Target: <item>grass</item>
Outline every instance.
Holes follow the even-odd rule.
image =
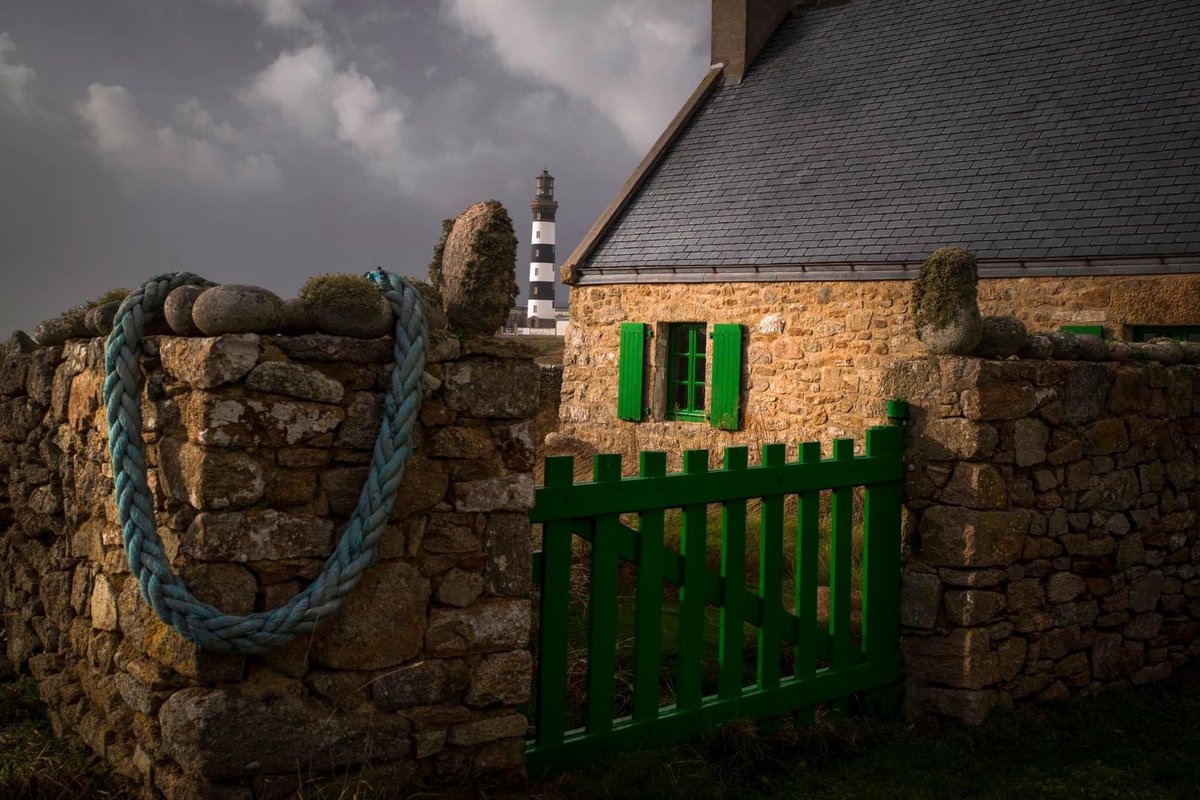
[[[746,724],[726,726],[689,745],[632,754],[536,784],[526,796],[547,800],[576,800],[675,798],[702,800],[786,798],[932,800],[936,798],[1194,798],[1200,787],[1200,687],[1177,682],[1118,692],[1044,709],[997,712],[979,729],[939,726],[913,728],[898,720],[823,720],[808,728],[797,728],[785,722],[765,730]]]
[[[1171,800],[1196,797],[1200,778],[1200,680],[1177,680],[1039,709],[997,712],[979,729],[964,729],[953,725],[914,727],[896,719],[819,719],[815,726],[795,727],[786,720],[760,726],[733,722],[688,744],[624,755],[518,788],[478,782],[459,791],[410,793],[379,780],[349,780],[324,787],[306,786],[299,795],[308,798],[444,798],[448,800],[610,800],[621,797],[630,800],[765,800],[772,798],[839,800],[882,798],[901,800],[1035,798],[1103,798]],[[51,736],[31,681],[0,684],[0,798],[120,798],[105,781],[96,761]]]
[[[9,800],[75,800],[79,798],[95,798],[118,797],[100,766],[98,758],[54,736],[32,680],[0,683],[0,796]]]

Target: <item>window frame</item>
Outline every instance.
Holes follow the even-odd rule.
[[[667,342],[666,353],[667,357],[665,411],[665,419],[675,421],[706,422],[708,417],[709,388],[707,378],[708,359],[707,346],[708,322],[671,322],[666,325]],[[687,406],[681,409],[674,407],[675,388],[680,385],[686,386]],[[688,330],[688,344],[686,352],[681,352],[677,345],[677,335],[680,330]],[[677,362],[678,358],[686,358],[687,375],[679,378]],[[702,389],[703,400],[697,405],[696,396],[698,386]]]
[[[1167,338],[1182,342],[1193,341],[1200,341],[1200,339],[1190,339],[1189,336],[1200,336],[1200,324],[1179,324],[1175,325],[1134,325],[1129,327],[1130,341],[1137,342],[1146,342],[1156,338]]]

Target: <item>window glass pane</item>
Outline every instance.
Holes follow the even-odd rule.
[[[672,385],[672,409],[677,410],[687,409],[688,405],[688,387],[686,383],[677,383]]]
[[[673,370],[672,377],[677,380],[686,380],[688,376],[688,357],[685,355],[678,355],[674,360],[672,368]]]
[[[695,377],[696,381],[703,382],[706,376],[706,360],[705,355],[702,350],[695,358]]]
[[[689,331],[688,326],[680,325],[675,327],[674,334],[673,348],[676,353],[688,353]]]
[[[705,407],[705,386],[702,382],[695,385],[695,403],[694,408],[697,410],[703,410]]]

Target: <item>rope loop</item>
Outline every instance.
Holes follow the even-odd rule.
[[[136,577],[142,595],[159,617],[201,648],[228,653],[259,654],[313,631],[318,621],[336,611],[344,598],[377,559],[380,537],[385,529],[412,445],[412,436],[421,400],[429,331],[420,292],[408,279],[380,269],[367,275],[392,308],[395,319],[394,361],[383,417],[366,480],[353,515],[320,573],[307,587],[278,609],[244,615],[227,614],[195,597],[172,569],[157,531],[153,500],[148,484],[141,415],[139,362],[146,326],[160,316],[166,296],[179,285],[214,286],[212,282],[187,272],[160,273],[129,295],[120,306],[106,344],[104,395],[116,502],[129,569]]]

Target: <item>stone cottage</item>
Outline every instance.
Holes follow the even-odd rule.
[[[885,364],[918,352],[909,317],[910,280],[927,254],[944,245],[962,245],[978,254],[982,313],[1014,314],[1034,333],[1068,328],[1111,338],[1200,337],[1200,4],[1186,0],[1129,3],[1124,0],[866,0],[790,3],[783,0],[712,0],[712,68],[563,267],[571,288],[572,323],[565,351],[560,441],[579,440],[619,453],[857,435],[882,417],[880,375]]]

